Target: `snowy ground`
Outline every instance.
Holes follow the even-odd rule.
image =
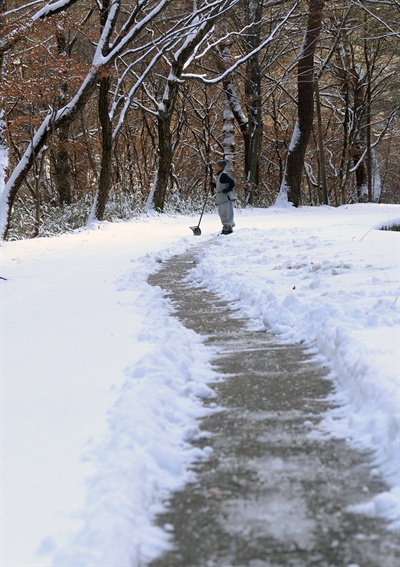
[[[269,209],[237,212],[237,227],[233,235],[215,237],[219,229],[218,216],[209,214],[202,221],[202,237],[193,237],[188,227],[196,222],[186,217],[151,217],[130,223],[104,224],[93,230],[55,238],[4,243],[2,248],[1,315],[1,567],[140,567],[167,545],[167,535],[151,523],[165,496],[191,478],[187,468],[192,461],[208,455],[192,448],[189,441],[198,435],[196,419],[205,413],[202,400],[211,394],[206,383],[217,379],[211,366],[212,352],[194,333],[181,327],[171,314],[171,307],[158,290],[147,286],[146,278],[164,258],[199,244],[209,242],[191,276],[194,284],[204,284],[237,303],[253,323],[289,341],[303,341],[330,365],[340,408],[327,415],[321,428],[330,435],[345,436],[358,447],[374,450],[376,471],[382,473],[391,489],[357,511],[388,517],[393,528],[399,528],[400,471],[399,458],[400,402],[399,373],[399,233],[374,230],[379,226],[400,220],[400,208],[386,205],[358,205],[338,208]]]

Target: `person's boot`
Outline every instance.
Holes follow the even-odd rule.
[[[222,233],[220,234],[228,235],[226,234],[231,234],[233,231],[231,226],[227,225],[223,225]]]

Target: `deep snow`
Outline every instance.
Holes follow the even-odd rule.
[[[151,524],[166,495],[190,478],[189,464],[195,459],[206,458],[209,450],[194,450],[190,443],[199,433],[197,419],[205,414],[202,399],[213,394],[207,384],[218,379],[211,366],[213,352],[194,332],[185,329],[174,319],[172,308],[159,289],[149,287],[145,279],[166,258],[203,242],[200,261],[190,275],[194,285],[206,285],[237,304],[252,324],[266,329],[287,341],[302,341],[330,366],[340,408],[327,414],[318,433],[346,437],[358,447],[374,450],[376,473],[384,475],[390,489],[356,511],[387,516],[393,529],[399,528],[399,432],[400,428],[399,347],[399,233],[380,231],[375,228],[400,219],[400,207],[392,205],[354,205],[335,209],[328,207],[237,211],[235,233],[227,237],[218,236],[218,217],[210,213],[203,218],[201,237],[193,237],[189,228],[194,219],[183,217],[150,216],[128,223],[103,223],[94,229],[54,238],[5,243],[2,247],[1,315],[1,464],[2,470],[1,567],[33,566],[74,567],[140,567],[168,545],[168,534]]]

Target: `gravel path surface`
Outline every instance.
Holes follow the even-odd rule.
[[[386,487],[373,475],[369,456],[352,450],[344,441],[330,440],[317,433],[317,426],[328,406],[326,399],[331,389],[325,370],[311,359],[300,345],[284,345],[266,333],[249,330],[247,321],[237,318],[231,306],[206,290],[191,287],[184,279],[196,260],[196,252],[170,258],[159,272],[149,278],[149,282],[165,289],[177,308],[176,315],[184,325],[207,337],[207,343],[218,347],[219,355],[215,362],[216,371],[227,376],[225,380],[212,386],[217,394],[216,403],[224,409],[204,419],[201,427],[212,435],[203,443],[214,448],[210,459],[195,465],[196,480],[170,499],[166,513],[158,518],[158,523],[171,531],[172,550],[152,563],[152,567],[400,567],[400,544],[398,535],[387,531],[385,522],[349,513],[348,506],[368,500]]]

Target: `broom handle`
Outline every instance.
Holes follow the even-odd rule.
[[[197,226],[199,227],[201,222],[202,218],[206,205],[208,198],[209,191],[207,190],[205,199],[201,213],[199,221]]]

